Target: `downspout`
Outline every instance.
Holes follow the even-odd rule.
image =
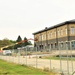
[[[57,50],[59,49],[58,46],[58,33],[57,32],[58,32],[56,27],[56,40]]]
[[[68,42],[70,41],[69,30],[69,23],[67,23],[67,38]],[[68,49],[70,49],[69,43],[68,44]]]
[[[41,50],[42,48],[42,34],[40,33],[41,38],[40,42],[41,46]]]
[[[46,47],[48,47],[48,43],[47,34],[47,27],[45,28],[46,32]]]

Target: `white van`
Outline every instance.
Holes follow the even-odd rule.
[[[11,50],[3,50],[3,55],[11,55]]]

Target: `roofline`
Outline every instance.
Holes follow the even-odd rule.
[[[41,30],[34,33],[32,34],[34,35],[48,30],[56,28],[62,26],[66,24],[75,24],[75,21],[71,20],[70,21],[66,21],[56,25],[52,26],[48,28],[46,26],[46,28]]]

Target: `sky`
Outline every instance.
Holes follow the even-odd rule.
[[[45,28],[46,27],[50,27],[63,22],[66,21],[70,20],[75,19],[75,0],[0,0],[0,40],[6,38],[10,39],[11,40],[17,40],[17,37],[20,35],[23,40],[25,36],[26,37],[29,39],[30,38],[34,38],[32,33],[36,32]]]

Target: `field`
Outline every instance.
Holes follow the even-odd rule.
[[[53,73],[45,72],[45,71],[34,68],[22,65],[14,64],[15,63],[10,63],[3,60],[0,60],[0,75],[55,75]]]

